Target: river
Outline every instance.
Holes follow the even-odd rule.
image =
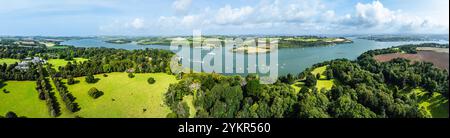
[[[314,64],[330,60],[341,58],[346,58],[352,60],[356,59],[360,54],[369,50],[378,49],[407,44],[432,43],[448,43],[448,41],[419,41],[397,42],[379,42],[371,40],[359,39],[355,38],[351,38],[353,41],[353,43],[345,44],[340,44],[332,46],[313,47],[307,48],[282,48],[278,49],[278,75],[285,75],[289,73],[296,74],[300,72]],[[77,39],[65,41],[60,44],[65,45],[72,45],[76,47],[98,47],[117,48],[130,50],[137,49],[152,48],[169,50],[169,46],[155,45],[148,45],[144,46],[135,44],[137,43],[119,44],[113,44],[104,42],[101,38],[94,38],[92,39]],[[202,51],[202,57],[206,56],[209,51],[205,51],[197,48],[191,49],[195,52],[199,52]],[[225,54],[235,54],[227,50],[223,50]],[[254,55],[245,55],[244,58],[246,59],[250,56],[256,56]],[[216,48],[211,51],[214,53],[218,52]],[[244,71],[243,75],[247,74],[247,71]],[[240,68],[233,67],[235,70]],[[246,65],[244,70],[248,67]],[[236,59],[239,60],[244,60],[242,59]]]

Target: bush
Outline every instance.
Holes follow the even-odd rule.
[[[72,85],[75,84],[75,81],[73,77],[71,76],[69,76],[68,79],[67,83],[68,85]]]
[[[306,76],[305,85],[308,87],[312,87],[316,85],[317,81],[317,79],[313,76],[315,75],[309,74]]]
[[[134,78],[136,76],[132,73],[128,73],[128,77],[130,78]]]
[[[5,117],[8,118],[18,118],[17,114],[13,112],[10,111],[6,113]]]
[[[99,91],[97,88],[93,87],[88,91],[88,95],[95,99],[96,99],[103,95],[103,92]]]
[[[156,81],[153,77],[149,77],[151,78],[148,78],[147,82],[150,84],[154,84]]]
[[[95,83],[96,81],[95,77],[92,75],[88,75],[85,77],[85,81],[88,83]]]

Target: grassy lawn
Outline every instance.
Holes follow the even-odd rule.
[[[67,61],[63,59],[52,59],[48,60],[48,63],[52,64],[54,69],[59,70],[57,69],[61,66],[65,66],[69,61]],[[83,62],[88,60],[89,59],[79,58],[75,58],[71,61],[69,62],[73,62],[72,63],[76,61],[76,62],[80,63],[78,62]]]
[[[45,101],[41,101],[38,97],[38,93],[35,89],[36,85],[34,81],[8,81],[3,84],[5,85],[0,86],[0,115],[4,116],[8,111],[14,111],[17,115],[32,118],[46,118],[50,117]],[[3,88],[11,92],[7,94],[3,92]]]
[[[96,75],[95,77],[100,79],[96,84],[89,84],[85,82],[84,77],[77,78],[75,79],[81,82],[73,85],[68,85],[68,90],[78,99],[74,100],[80,105],[81,110],[73,114],[73,116],[77,115],[81,117],[92,118],[164,118],[171,111],[164,103],[164,93],[168,90],[169,84],[178,82],[174,76],[162,73],[150,74],[135,74],[135,78],[128,78],[127,73],[110,73],[107,78],[102,75]],[[88,95],[88,90],[93,87],[95,87],[99,90],[104,92],[104,95],[95,100]],[[149,77],[155,78],[156,83],[151,85],[146,82]]]
[[[428,113],[434,118],[448,118],[449,116],[449,106],[448,99],[447,99],[440,94],[438,93],[433,93],[433,95],[428,95],[421,89],[413,89],[412,91],[418,96],[420,101],[419,106],[419,108],[425,108]]]
[[[1,64],[5,63],[9,65],[10,64],[14,64],[16,62],[20,62],[20,60],[16,59],[4,58],[0,58],[0,64]]]
[[[323,67],[319,67],[315,69],[311,72],[314,76],[319,73],[321,74],[321,77],[318,79],[326,79],[326,75],[325,77],[324,73],[326,70],[327,66],[321,66]]]
[[[317,80],[316,88],[317,88],[319,92],[322,89],[331,90],[332,87],[335,83],[335,79],[327,80],[325,75],[324,74],[325,70],[326,72],[326,66],[322,66],[315,69],[311,72],[314,76],[319,73],[321,74],[320,79]],[[302,81],[297,81],[297,82],[291,85],[297,93],[298,92],[299,92],[302,86],[303,88],[304,84],[304,80],[300,80]]]

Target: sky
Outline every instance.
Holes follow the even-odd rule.
[[[33,35],[50,36],[91,36],[95,35],[146,36],[169,35],[192,35],[193,30],[200,30],[202,34],[231,35],[256,34],[265,35],[303,35],[328,34],[449,34],[449,0],[443,0],[225,0],[83,0],[0,0],[0,35],[18,35],[29,36]]]

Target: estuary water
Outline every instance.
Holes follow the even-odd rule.
[[[419,41],[397,42],[379,42],[371,40],[353,38],[352,37],[353,43],[346,44],[340,44],[332,46],[327,46],[303,48],[278,48],[278,75],[285,75],[289,73],[296,74],[313,65],[314,64],[330,60],[341,58],[346,58],[352,60],[356,59],[361,54],[369,50],[387,48],[389,47],[407,44],[434,43],[448,44],[448,41]],[[101,38],[93,38],[89,39],[81,39],[64,41],[60,44],[67,45],[72,45],[76,47],[100,47],[124,49],[130,50],[150,48],[170,50],[170,46],[156,45],[137,45],[136,43],[120,44],[113,44],[104,42]],[[214,55],[222,51],[224,55],[233,55],[237,57],[231,60],[246,60],[251,57],[256,57],[256,54],[241,54],[244,56],[236,56],[241,53],[234,53],[229,50],[220,49],[218,48],[210,50],[206,50],[198,48],[189,48],[194,53],[201,53],[202,57]],[[234,73],[224,73],[227,74],[233,74],[246,75],[248,71],[247,61],[244,67],[232,66],[225,66],[222,68],[233,68]],[[231,59],[224,58],[223,61]],[[192,63],[197,61],[189,61]],[[240,73],[241,70],[244,73]]]

